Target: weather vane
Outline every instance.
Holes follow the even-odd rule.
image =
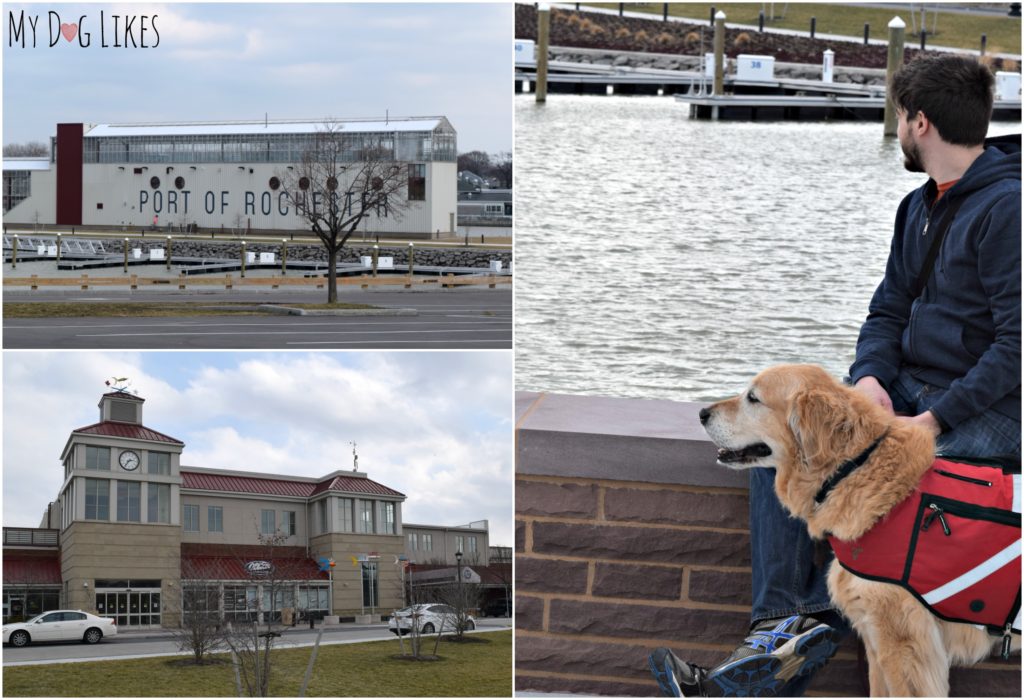
[[[130,391],[131,382],[129,378],[125,377],[112,377],[105,381],[105,385],[113,389],[114,391],[124,393],[138,393],[135,391]]]
[[[349,444],[352,445],[353,463],[353,472],[358,471],[358,456],[356,452],[356,442],[350,440]]]

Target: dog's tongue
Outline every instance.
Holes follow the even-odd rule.
[[[722,462],[729,462],[740,461],[770,456],[772,453],[770,448],[765,443],[759,443],[737,450],[719,449],[718,454],[718,460]]]

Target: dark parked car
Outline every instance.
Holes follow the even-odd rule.
[[[487,601],[482,607],[480,612],[483,616],[492,617],[506,617],[511,616],[512,610],[512,602],[504,597]]]

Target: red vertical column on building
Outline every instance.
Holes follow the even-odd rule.
[[[56,165],[57,169],[56,212],[56,225],[81,225],[83,206],[83,147],[84,125],[80,124],[57,124]]]

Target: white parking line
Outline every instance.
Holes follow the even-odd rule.
[[[233,323],[187,322],[137,323],[79,324],[16,326],[4,326],[10,330],[71,329],[80,328],[90,329],[111,328],[135,328],[154,327],[158,328],[249,327],[281,326],[289,323],[300,324],[307,328],[336,326],[342,324],[346,326],[383,326],[436,325],[438,321],[428,320],[389,320],[376,322],[335,320],[331,321],[311,321],[297,320],[304,317],[290,317],[286,319],[269,320],[265,322]],[[511,317],[504,318],[482,317],[474,323],[454,322],[463,325],[476,325],[490,323],[511,323]]]
[[[288,335],[292,336],[301,334],[316,335],[380,335],[442,333],[448,334],[471,333],[507,333],[508,329],[482,329],[450,329],[377,331],[373,330],[353,331],[326,331],[322,330],[310,331],[298,331],[294,330],[278,331],[200,332],[148,333],[114,333],[92,334],[78,334],[73,337],[80,338],[101,337],[105,338],[110,337],[197,336],[243,335],[247,336],[262,335]]]

